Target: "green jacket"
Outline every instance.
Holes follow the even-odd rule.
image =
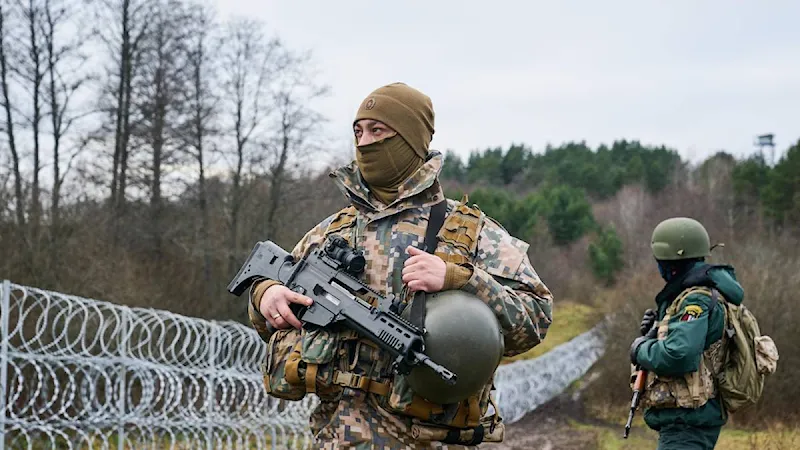
[[[703,310],[695,320],[683,321],[681,313],[670,319],[666,340],[659,341],[654,339],[641,344],[636,354],[637,361],[642,367],[659,375],[668,375],[673,376],[696,371],[699,367],[703,351],[716,341],[722,337],[724,326],[724,311],[721,298],[709,320],[710,297],[701,293],[695,293],[684,299],[683,308],[690,305],[697,305]],[[663,319],[668,307],[681,291],[692,286],[714,286],[730,303],[741,304],[745,292],[736,278],[734,270],[731,266],[710,266],[702,261],[692,267],[685,275],[668,283],[656,297],[658,312],[658,320]],[[698,427],[716,427],[724,425],[726,421],[718,398],[713,398],[698,409],[681,408],[649,409],[645,411],[644,419],[649,427],[656,430],[667,424],[681,423]]]

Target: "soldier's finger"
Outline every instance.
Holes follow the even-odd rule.
[[[413,291],[423,291],[427,292],[428,289],[427,284],[424,279],[417,279],[408,283],[409,288]]]
[[[427,267],[429,267],[429,263],[426,261],[422,260],[418,260],[410,264],[406,263],[404,266],[404,270],[416,271],[421,270],[426,270]]]
[[[402,280],[404,283],[408,283],[412,281],[416,280],[420,278],[420,271],[410,271],[412,272],[404,273],[402,275]]]
[[[277,329],[281,329],[286,327],[286,322],[283,318],[282,316],[277,316],[277,315],[273,317],[274,323],[274,327]]]
[[[275,310],[271,310],[271,312],[269,309],[262,312],[262,315],[264,315],[268,323],[274,328],[279,328],[276,321],[275,317]]]
[[[280,313],[282,320],[284,320],[289,324],[294,327],[299,329],[302,327],[302,323],[299,321],[286,303],[282,303],[278,305],[278,313]]]
[[[424,251],[415,247],[411,246],[407,246],[406,251],[408,254],[413,255],[424,255],[425,253]]]
[[[304,295],[294,292],[293,292],[287,296],[287,301],[308,306],[314,303],[312,299]]]
[[[420,264],[416,264],[414,265],[405,267],[402,271],[401,273],[404,275],[409,274],[416,273],[424,270],[424,266]]]
[[[412,256],[404,261],[404,266],[409,266],[417,263],[423,260],[423,257],[420,255],[416,256]]]

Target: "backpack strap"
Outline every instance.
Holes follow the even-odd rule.
[[[424,250],[433,255],[437,246],[437,235],[444,222],[447,203],[446,198],[431,207],[424,243]],[[426,309],[426,292],[422,291],[417,291],[411,305],[410,316],[409,314],[410,322],[421,329],[423,329],[424,325]]]
[[[710,304],[708,320],[709,324],[710,324],[712,317],[712,315],[716,307],[719,300],[719,293],[717,289],[712,287],[711,292],[711,302]]]

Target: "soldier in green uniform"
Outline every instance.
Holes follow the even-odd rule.
[[[727,417],[715,387],[714,376],[721,368],[721,348],[725,319],[724,300],[737,305],[743,301],[744,292],[731,266],[711,266],[704,261],[711,251],[709,236],[704,226],[694,219],[679,217],[662,221],[653,231],[651,245],[660,272],[666,284],[656,297],[656,309],[645,312],[641,326],[642,335],[634,340],[631,347],[631,362],[649,371],[642,404],[646,425],[659,432],[659,449],[713,449]]]
[[[407,309],[417,292],[464,291],[484,301],[497,320],[504,355],[515,355],[529,350],[544,339],[552,320],[553,296],[534,270],[527,253],[528,244],[508,234],[503,227],[473,206],[445,198],[438,177],[442,164],[442,153],[428,148],[434,132],[434,113],[430,97],[403,83],[394,83],[375,90],[362,101],[353,124],[356,149],[354,162],[330,173],[330,178],[350,203],[308,231],[291,252],[295,259],[301,258],[330,236],[340,236],[363,253],[368,263],[360,279],[379,294],[399,296]],[[322,400],[311,416],[310,427],[320,448],[391,449],[469,448],[491,434],[495,424],[483,427],[493,388],[491,379],[483,388],[458,404],[439,405],[417,395],[405,377],[391,373],[389,355],[372,343],[347,330],[305,330],[289,308],[291,302],[309,305],[311,300],[274,281],[265,279],[255,282],[250,291],[249,313],[252,324],[269,347],[263,370],[265,387],[271,396],[295,401],[312,392]],[[439,228],[432,254],[421,249],[434,209],[444,213],[443,225]],[[452,431],[467,430],[474,440],[453,442]],[[459,351],[458,340],[453,340],[452,349]]]

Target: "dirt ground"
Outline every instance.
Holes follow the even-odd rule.
[[[479,447],[483,450],[530,450],[573,449],[627,448],[655,448],[657,436],[647,430],[634,428],[626,441],[622,439],[623,427],[593,419],[584,413],[581,400],[576,394],[564,393],[538,408],[515,423],[506,425],[504,442],[495,444],[485,443]]]

